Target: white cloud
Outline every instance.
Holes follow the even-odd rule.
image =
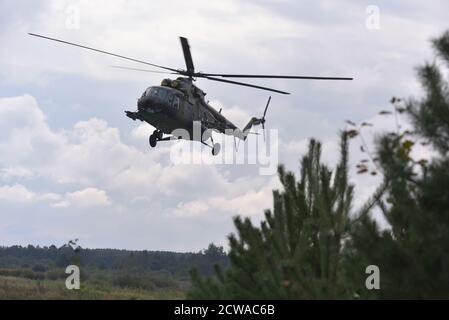
[[[20,97],[4,98],[0,98],[0,126],[1,130],[0,141],[0,154],[2,154],[1,163],[11,164],[6,167],[17,167],[26,168],[26,170],[33,170],[28,165],[30,161],[37,163],[44,164],[48,158],[55,156],[55,153],[63,142],[63,137],[51,131],[46,124],[46,119],[43,113],[38,106],[36,101],[31,95],[24,95]]]
[[[178,204],[178,205],[174,211],[175,214],[181,216],[193,216],[200,215],[206,213],[210,210],[209,206],[205,203],[200,201],[191,201],[191,202]]]
[[[180,203],[174,212],[177,216],[199,216],[203,215],[214,216],[218,214],[230,217],[235,215],[250,216],[260,219],[263,215],[264,210],[272,208],[272,191],[282,187],[277,177],[272,177],[269,181],[265,180],[260,184],[253,180],[239,180],[237,188],[216,196],[208,194],[204,195],[201,201],[197,200],[185,203]],[[247,185],[248,181],[251,186]]]
[[[50,193],[39,193],[31,190],[25,186],[21,184],[17,184],[11,185],[4,185],[0,186],[0,200],[11,202],[22,203],[34,203],[39,202],[50,203],[61,200],[61,195],[56,193],[48,192]]]
[[[36,194],[29,190],[24,186],[23,185],[15,184],[17,185],[9,186],[11,185],[6,185],[0,186],[0,200],[6,201],[17,202],[29,202],[33,201],[36,197]]]
[[[59,201],[51,204],[52,207],[57,208],[68,208],[70,206],[70,202],[69,202],[65,200],[61,201]]]
[[[39,198],[45,201],[51,202],[55,202],[60,200],[63,197],[59,194],[50,192],[48,193],[44,193],[39,196]]]
[[[248,216],[262,216],[264,209],[268,209],[272,207],[272,199],[271,194],[272,190],[265,189],[260,191],[251,191],[242,195],[234,197],[230,197],[224,196],[211,198],[209,201],[213,208],[217,210],[221,210],[229,213],[233,216],[237,215]]]
[[[0,177],[7,180],[7,179],[14,178],[29,178],[33,177],[33,172],[30,170],[26,168],[20,167],[7,167],[9,168],[4,168],[0,169]]]
[[[134,139],[139,140],[147,140],[149,136],[153,133],[154,129],[152,127],[145,123],[143,123],[134,128],[131,132],[131,135]]]
[[[94,188],[87,188],[82,190],[69,193],[65,197],[67,202],[71,205],[82,207],[101,206],[109,205],[110,201],[105,191]]]
[[[14,185],[4,185],[0,186],[0,200],[5,201],[19,203],[30,203],[38,201],[50,204],[51,207],[66,208],[71,206],[84,208],[89,207],[105,206],[111,203],[105,191],[94,188],[87,188],[77,191],[67,193],[63,196],[59,194],[51,192],[49,193],[37,193],[28,189],[25,185],[16,184]]]

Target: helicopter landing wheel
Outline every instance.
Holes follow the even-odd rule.
[[[153,134],[156,138],[157,140],[161,140],[163,137],[163,132],[161,130],[155,129],[157,130],[154,130]]]
[[[212,148],[212,155],[215,156],[219,154],[221,147],[219,143],[215,143]]]
[[[157,140],[162,140],[163,138],[163,132],[160,130],[155,130],[155,132],[153,133],[157,138]]]
[[[149,139],[149,143],[152,148],[156,147],[157,143],[157,136],[153,133],[154,134],[150,135]]]

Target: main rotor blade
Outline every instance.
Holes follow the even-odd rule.
[[[308,76],[301,76],[279,75],[266,75],[244,74],[219,74],[201,73],[201,75],[218,77],[233,78],[261,78],[284,79],[300,79],[323,80],[353,80],[353,78],[351,77],[330,77]]]
[[[193,74],[194,72],[194,67],[192,58],[190,50],[190,45],[189,47],[188,39],[184,37],[180,37],[181,44],[185,60],[187,71],[189,74]]]
[[[256,85],[245,83],[228,80],[211,77],[202,75],[201,77],[205,78],[210,80],[223,82],[233,84],[245,86],[260,89],[270,91],[283,94],[291,94],[288,92],[286,92],[270,88]]]
[[[144,72],[154,73],[163,74],[177,74],[173,72],[160,71],[144,69],[128,67],[119,66],[111,65],[110,67],[119,69],[130,70]]]
[[[29,35],[41,38],[58,42],[86,49],[105,54],[132,61],[148,65],[155,67],[160,68],[178,73],[179,73],[179,70],[154,64],[144,61],[136,59],[113,53],[101,50],[86,46],[66,41],[41,35],[36,34],[32,33],[28,33]]]

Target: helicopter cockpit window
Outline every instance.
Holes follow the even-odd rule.
[[[151,96],[161,98],[159,99],[164,100],[166,98],[168,91],[164,88],[152,88],[151,92],[150,93]]]
[[[146,90],[143,95],[144,96],[148,96],[157,97],[161,99],[165,99],[167,95],[168,92],[167,91],[165,88],[151,87],[147,89]]]
[[[149,96],[152,89],[151,87],[149,88],[147,88],[143,94],[143,96]]]
[[[172,105],[177,111],[179,108],[180,104],[180,100],[178,96],[174,96],[172,100]]]

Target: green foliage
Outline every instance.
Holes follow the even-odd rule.
[[[425,97],[420,101],[411,101],[408,105],[408,113],[417,131],[422,137],[427,138],[435,149],[444,154],[449,151],[449,111],[448,107],[449,101],[449,89],[448,84],[443,75],[444,74],[435,61],[432,63],[427,63],[418,69],[418,74],[422,85],[425,91]],[[449,30],[439,38],[432,41],[437,56],[442,58],[449,67]]]
[[[141,289],[152,290],[156,289],[154,284],[150,279],[141,277],[142,276],[131,274],[123,274],[125,275],[120,275],[113,280],[113,285],[118,286],[124,288],[134,288]]]
[[[360,270],[369,263],[379,266],[381,273],[381,290],[369,292],[359,285],[353,288],[360,296],[376,298],[415,298],[419,299],[440,298],[449,298],[449,123],[449,99],[448,84],[436,63],[431,63],[418,69],[418,74],[425,91],[425,97],[420,101],[408,101],[405,113],[414,123],[415,134],[412,139],[407,132],[385,135],[378,140],[378,152],[379,162],[384,175],[384,183],[388,186],[386,196],[378,200],[377,204],[389,225],[389,229],[381,231],[374,219],[364,215],[354,226],[348,246],[347,265],[348,273],[352,273],[361,282]],[[429,162],[424,160],[415,161],[410,154],[418,139],[425,139],[425,145],[431,146],[439,154]],[[449,62],[449,31],[440,38],[433,41],[438,56]]]
[[[224,271],[217,267],[215,278],[204,278],[194,271],[192,275],[193,285],[187,297],[198,299],[284,299],[303,298],[307,299],[326,298],[449,298],[449,84],[438,64],[434,62],[426,64],[417,70],[426,95],[419,101],[391,98],[395,112],[384,110],[378,113],[383,116],[395,116],[397,131],[382,135],[378,140],[375,156],[369,151],[362,135],[362,127],[373,126],[365,122],[358,126],[353,121],[346,121],[350,128],[342,135],[341,158],[334,173],[320,163],[320,144],[314,140],[310,142],[308,154],[301,160],[301,174],[298,182],[292,173],[279,168],[279,176],[284,191],[274,191],[273,213],[269,209],[260,227],[253,226],[250,219],[234,218],[237,235],[230,235],[230,268]],[[350,215],[353,189],[347,182],[347,138],[361,138],[360,150],[368,156],[356,166],[358,174],[383,174],[383,181],[371,198],[356,215]],[[449,66],[449,31],[432,42],[437,55]],[[380,268],[380,290],[368,290],[365,283],[368,275],[364,272],[370,264]],[[416,145],[427,146],[438,153],[433,159],[413,159]],[[414,127],[412,131],[402,131],[397,119],[399,115],[407,115]],[[372,213],[383,216],[388,224],[388,228],[380,228]]]
[[[192,275],[193,286],[189,293],[188,298],[211,299],[293,299],[341,298],[347,295],[341,275],[341,260],[342,244],[348,233],[349,212],[351,207],[353,190],[347,179],[347,154],[348,140],[346,132],[341,134],[341,158],[334,173],[321,162],[321,143],[311,139],[308,154],[301,160],[301,176],[298,182],[292,172],[286,172],[282,166],[279,167],[279,175],[284,191],[273,191],[273,211],[269,210],[265,212],[265,219],[259,227],[255,227],[248,218],[235,217],[234,221],[238,234],[229,236],[230,250],[230,267],[225,272],[216,266],[216,277],[203,279],[193,270]]]
[[[128,272],[124,274],[121,273],[115,276],[112,281],[112,284],[124,288],[132,288],[149,290],[153,290],[163,288],[179,288],[180,286],[178,282],[167,272],[137,273]]]
[[[48,269],[49,268],[45,266],[40,264],[36,264],[32,269],[33,271],[38,272],[46,272]]]

